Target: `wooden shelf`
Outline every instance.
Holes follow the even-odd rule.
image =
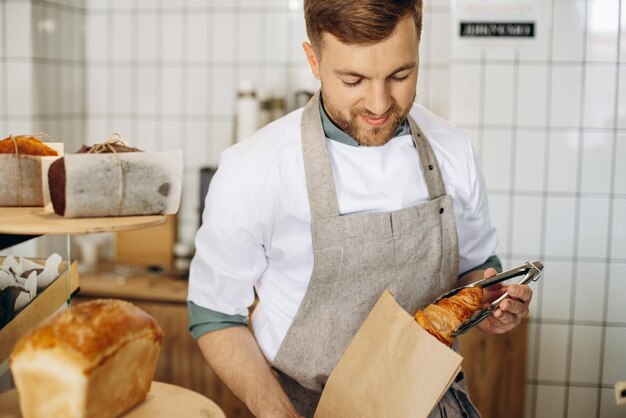
[[[112,270],[81,274],[81,296],[143,300],[162,302],[180,303],[186,306],[188,289],[188,281],[183,278],[160,274],[152,274],[145,272],[138,272],[125,275],[119,274]]]
[[[79,287],[79,282],[78,271],[76,262],[71,263],[71,267],[68,272],[67,266],[67,262],[62,262],[58,269],[62,272],[59,277],[43,290],[13,318],[0,331],[0,363],[3,363],[9,356],[17,340],[31,328],[50,316],[59,308],[68,301],[69,296]],[[45,263],[45,260],[33,260],[41,264]]]
[[[43,207],[0,207],[0,234],[29,235],[60,234],[79,234],[120,231],[155,226],[165,222],[165,215],[122,217],[87,218],[65,218],[53,213],[44,212]]]

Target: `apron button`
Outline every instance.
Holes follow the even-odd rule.
[[[429,170],[433,170],[433,165],[430,165],[429,163],[428,168]]]
[[[439,211],[440,215],[441,214],[444,212],[444,208],[440,208]]]

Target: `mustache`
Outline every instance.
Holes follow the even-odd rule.
[[[368,117],[378,117],[378,118],[387,116],[400,114],[403,110],[394,102],[388,109],[386,112],[381,115],[370,111],[363,107],[355,109],[351,112],[352,116],[358,116],[362,115]]]

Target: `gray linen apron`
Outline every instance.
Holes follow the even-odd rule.
[[[430,145],[413,119],[409,117],[411,130],[430,198],[427,202],[392,212],[340,215],[332,170],[320,117],[318,91],[306,107],[301,120],[303,156],[310,207],[314,265],[307,291],[272,365],[283,387],[301,415],[309,417],[313,415],[328,376],[384,290],[389,289],[403,308],[411,314],[429,304],[437,296],[456,285],[458,271],[458,246],[452,198],[447,195],[439,167]],[[478,413],[469,401],[463,382],[458,378],[433,411],[430,417],[478,417]]]

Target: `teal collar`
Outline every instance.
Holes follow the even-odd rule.
[[[322,124],[325,135],[330,139],[341,143],[347,145],[358,147],[361,145],[357,141],[334,124],[330,119],[325,111],[320,96],[319,106]],[[411,133],[408,121],[406,117],[395,132],[393,137],[410,134]]]

